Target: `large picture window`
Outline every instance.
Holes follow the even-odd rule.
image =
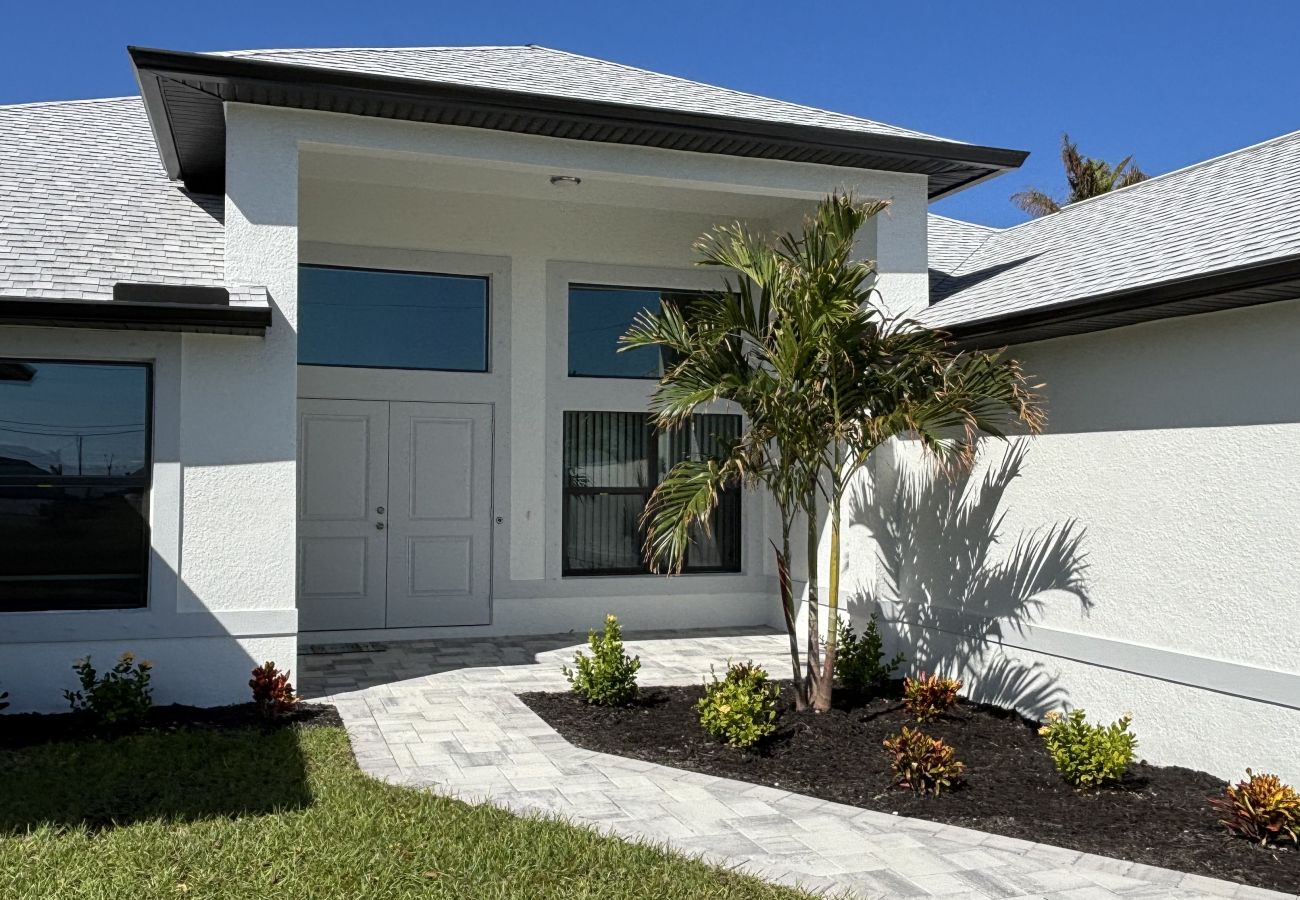
[[[722,446],[739,436],[740,416],[716,414],[695,415],[688,427],[672,432],[656,432],[651,417],[643,413],[570,411],[564,415],[564,449],[563,574],[568,575],[622,575],[647,573],[649,568],[643,554],[643,534],[638,522],[653,489],[676,462],[689,457],[703,457],[719,453]],[[739,572],[741,567],[741,498],[738,484],[724,493],[713,516],[708,533],[697,531],[688,550],[684,572]]]
[[[656,312],[669,303],[684,308],[703,294],[698,291],[674,291],[651,288],[616,287],[575,284],[569,287],[568,304],[568,372],[569,376],[646,379],[659,379],[671,361],[660,347],[640,347],[619,352],[619,338],[628,331],[638,313],[644,310]]]
[[[299,268],[299,314],[298,363],[309,365],[485,372],[488,368],[488,278],[481,277],[310,265]]]
[[[95,609],[140,607],[146,605],[149,544],[147,492],[150,484],[150,368],[146,365],[0,359],[0,611]]]

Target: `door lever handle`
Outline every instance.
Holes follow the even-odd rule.
[[[385,529],[385,524],[382,522],[376,522],[375,525],[376,529],[381,531]]]

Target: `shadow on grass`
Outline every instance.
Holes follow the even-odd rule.
[[[304,807],[312,802],[297,728],[246,728],[152,731],[110,739],[85,739],[41,743],[16,749],[0,749],[0,779],[4,800],[0,805],[0,836],[21,833],[43,826],[80,827],[97,830],[148,820],[180,822],[247,816]]]

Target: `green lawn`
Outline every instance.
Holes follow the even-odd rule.
[[[796,898],[804,895],[638,845],[627,844],[553,821],[522,819],[488,807],[476,807],[368,779],[355,765],[343,729],[323,727],[310,729],[151,732],[112,741],[63,742],[0,751],[0,898],[97,900],[152,900],[156,898],[522,898]]]

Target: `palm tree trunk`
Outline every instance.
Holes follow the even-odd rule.
[[[840,521],[841,501],[840,492],[837,488],[833,491],[830,515],[830,545],[828,583],[828,626],[821,672],[816,685],[816,692],[812,699],[814,709],[819,712],[828,711],[831,706],[834,676],[834,667],[837,650],[837,633],[841,546]]]
[[[780,547],[773,546],[777,561],[780,594],[785,625],[789,641],[789,649],[792,668],[796,710],[803,709],[808,706],[808,698],[802,684],[802,674],[792,581],[789,567],[791,522],[783,510],[782,515],[782,538]]]
[[[804,685],[805,696],[810,700],[817,697],[821,671],[820,659],[821,655],[820,615],[818,589],[818,533],[816,513],[816,490],[810,492],[807,507],[807,568],[808,572],[807,587],[807,636],[806,673]]]

